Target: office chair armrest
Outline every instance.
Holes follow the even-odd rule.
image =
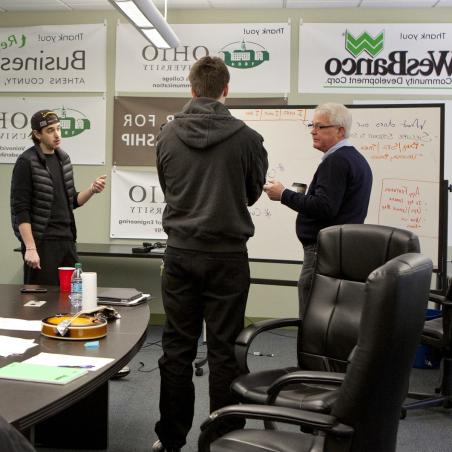
[[[343,382],[345,375],[345,373],[313,371],[307,371],[302,370],[291,372],[278,378],[267,390],[268,398],[266,403],[270,405],[274,403],[281,391],[289,385],[307,383],[311,385],[319,385],[326,384],[339,387]],[[309,398],[306,407],[302,406],[304,410],[308,405],[310,410],[314,410],[320,412],[326,412],[327,408],[325,405],[329,399],[328,394],[334,392],[325,388],[324,392]],[[335,400],[335,396],[333,395],[331,400]],[[316,399],[318,399],[318,403],[316,403]]]
[[[445,296],[437,294],[431,293],[429,295],[429,301],[433,302],[434,303],[446,306],[452,306],[452,301],[447,299]]]
[[[250,325],[241,331],[235,342],[235,356],[241,373],[245,374],[249,373],[249,370],[247,361],[248,351],[251,344],[255,337],[262,333],[262,332],[284,327],[293,326],[300,327],[302,320],[299,318],[286,318],[282,319],[272,319],[260,321]]]
[[[217,439],[217,430],[221,423],[228,418],[234,418],[251,419],[297,425],[307,427],[325,432],[329,432],[342,437],[350,437],[354,431],[352,427],[338,422],[336,417],[328,415],[290,408],[274,406],[260,405],[242,404],[240,405],[231,405],[220,409],[210,414],[209,418],[201,425],[201,434],[199,438],[198,447],[199,452],[206,452],[210,451],[210,443]]]

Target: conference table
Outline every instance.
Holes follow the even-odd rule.
[[[73,381],[62,385],[0,379],[0,413],[4,418],[38,445],[79,449],[104,449],[108,447],[108,389],[109,379],[117,373],[139,350],[146,337],[150,314],[149,305],[145,303],[132,307],[115,307],[122,317],[108,322],[108,332],[104,338],[98,339],[99,343],[97,348],[85,348],[86,341],[57,339],[43,336],[37,331],[25,331],[0,329],[0,335],[31,339],[35,339],[38,345],[30,349],[23,354],[0,358],[0,367],[13,362],[22,361],[42,352],[97,357],[113,358],[112,362],[98,370],[89,372]],[[47,293],[21,294],[21,285],[7,285],[0,285],[0,317],[30,320],[39,320],[60,313],[70,313],[70,306],[67,293],[60,293],[58,287],[47,286]],[[42,307],[27,307],[23,305],[31,300],[43,300],[47,302]]]

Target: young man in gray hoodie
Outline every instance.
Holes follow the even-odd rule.
[[[229,71],[219,57],[203,57],[193,65],[189,75],[192,99],[174,119],[163,127],[157,142],[157,166],[160,183],[167,203],[163,216],[163,227],[168,236],[162,279],[162,295],[166,318],[162,341],[163,354],[159,361],[161,378],[160,407],[161,417],[155,428],[159,439],[153,446],[154,451],[179,451],[186,442],[186,436],[192,425],[194,409],[193,362],[196,357],[198,341],[202,331],[203,319],[206,323],[210,405],[211,411],[236,402],[230,391],[230,384],[239,373],[234,354],[234,341],[244,325],[244,317],[250,281],[250,276],[246,243],[255,231],[248,208],[256,202],[261,194],[268,167],[267,153],[263,146],[263,138],[242,121],[233,117],[223,103],[228,93]]]

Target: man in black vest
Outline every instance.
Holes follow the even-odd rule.
[[[287,189],[278,180],[267,181],[264,189],[271,200],[278,201],[299,213],[296,222],[296,233],[303,246],[304,254],[303,265],[298,284],[299,292],[299,314],[303,316],[311,285],[315,263],[318,231],[329,226],[349,223],[356,224],[363,223],[366,218],[372,185],[372,174],[370,166],[364,157],[347,139],[350,134],[352,119],[350,111],[343,105],[335,103],[327,103],[317,107],[314,111],[312,122],[308,126],[311,131],[313,146],[324,154],[306,194]]]
[[[104,189],[106,176],[99,176],[85,191],[77,192],[74,185],[72,165],[68,154],[60,148],[61,136],[60,121],[56,113],[50,110],[40,110],[33,115],[31,119],[33,145],[19,156],[14,166],[11,184],[11,211],[12,223],[15,234],[21,242],[22,253],[24,261],[24,284],[59,285],[58,266],[73,266],[78,260],[75,243],[76,239],[76,230],[73,209],[83,205],[96,193],[100,193]]]

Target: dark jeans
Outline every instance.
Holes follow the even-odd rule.
[[[209,367],[210,411],[238,402],[230,390],[230,384],[240,374],[234,355],[235,339],[243,328],[245,311],[250,281],[247,252],[221,253],[201,252],[168,247],[165,254],[162,281],[162,295],[166,318],[162,341],[163,355],[159,360],[161,378],[160,401],[160,419],[154,428],[165,448],[180,448],[185,444],[187,435],[192,425],[194,410],[193,362],[196,358],[198,343],[202,331],[203,319],[206,323],[207,355]]]
[[[69,266],[73,267],[79,260],[76,250],[75,242],[71,240],[43,240],[36,243],[40,261],[41,270],[37,269],[33,269],[24,263],[24,284],[59,285],[59,280],[58,267],[63,266]],[[22,244],[22,255],[24,256],[25,252],[25,248]]]
[[[313,276],[315,268],[316,259],[317,253],[317,244],[311,244],[309,245],[303,245],[304,255],[302,268],[299,279],[298,284],[299,306],[299,316],[303,318],[306,307],[312,283]]]

